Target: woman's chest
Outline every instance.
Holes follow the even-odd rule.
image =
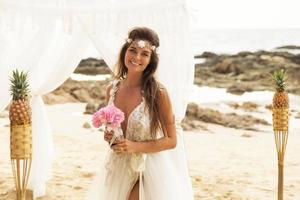
[[[134,110],[128,120],[128,125],[127,129],[128,139],[136,141],[140,141],[151,140],[150,125],[150,121],[148,112],[146,108],[145,109],[144,101],[142,104],[138,106],[136,110]]]
[[[117,107],[123,111],[125,115],[125,118],[127,118],[142,101],[142,97],[139,90],[136,90],[128,91],[120,89],[116,94],[115,96],[114,103],[116,107]]]

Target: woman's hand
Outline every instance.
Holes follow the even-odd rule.
[[[137,152],[136,143],[136,142],[131,141],[127,139],[118,139],[116,144],[111,147],[114,151],[115,152],[118,154],[125,153],[135,153]]]
[[[107,131],[109,130],[105,129],[104,134],[104,140],[108,142],[109,144],[113,136],[114,132],[113,130],[111,131]]]

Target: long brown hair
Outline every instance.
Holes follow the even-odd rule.
[[[162,122],[161,114],[159,106],[160,97],[160,93],[159,91],[160,85],[154,76],[158,66],[159,60],[158,53],[154,50],[152,50],[149,64],[143,72],[142,77],[142,84],[141,88],[144,93],[144,96],[149,113],[150,117],[150,131],[153,138],[155,138],[158,130],[161,129],[161,120]],[[148,28],[144,27],[137,27],[133,29],[128,33],[128,38],[132,40],[132,41],[137,40],[144,40],[149,42],[150,44],[155,46],[156,48],[159,47],[159,38],[157,34],[152,30]],[[121,49],[116,67],[114,72],[115,78],[120,79],[125,79],[127,76],[127,69],[124,62],[126,52],[131,43],[125,42]]]

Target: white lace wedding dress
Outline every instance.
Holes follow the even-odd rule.
[[[130,193],[135,183],[139,180],[139,200],[189,200],[193,199],[193,194],[186,161],[183,143],[182,130],[178,128],[177,137],[177,146],[175,149],[156,153],[146,153],[126,154],[116,155],[111,149],[108,153],[108,158],[104,168],[99,172],[91,189],[85,199],[88,200],[127,200]],[[135,141],[144,141],[151,140],[150,129],[150,122],[149,115],[145,107],[145,100],[142,98],[142,102],[129,114],[126,132],[126,138]],[[112,89],[110,92],[109,104],[113,104],[116,93],[118,89],[117,85],[118,81],[114,81]],[[159,136],[162,137],[161,133]]]

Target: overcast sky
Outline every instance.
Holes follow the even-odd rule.
[[[193,14],[193,24],[196,24],[200,28],[300,28],[300,0],[186,0]]]

